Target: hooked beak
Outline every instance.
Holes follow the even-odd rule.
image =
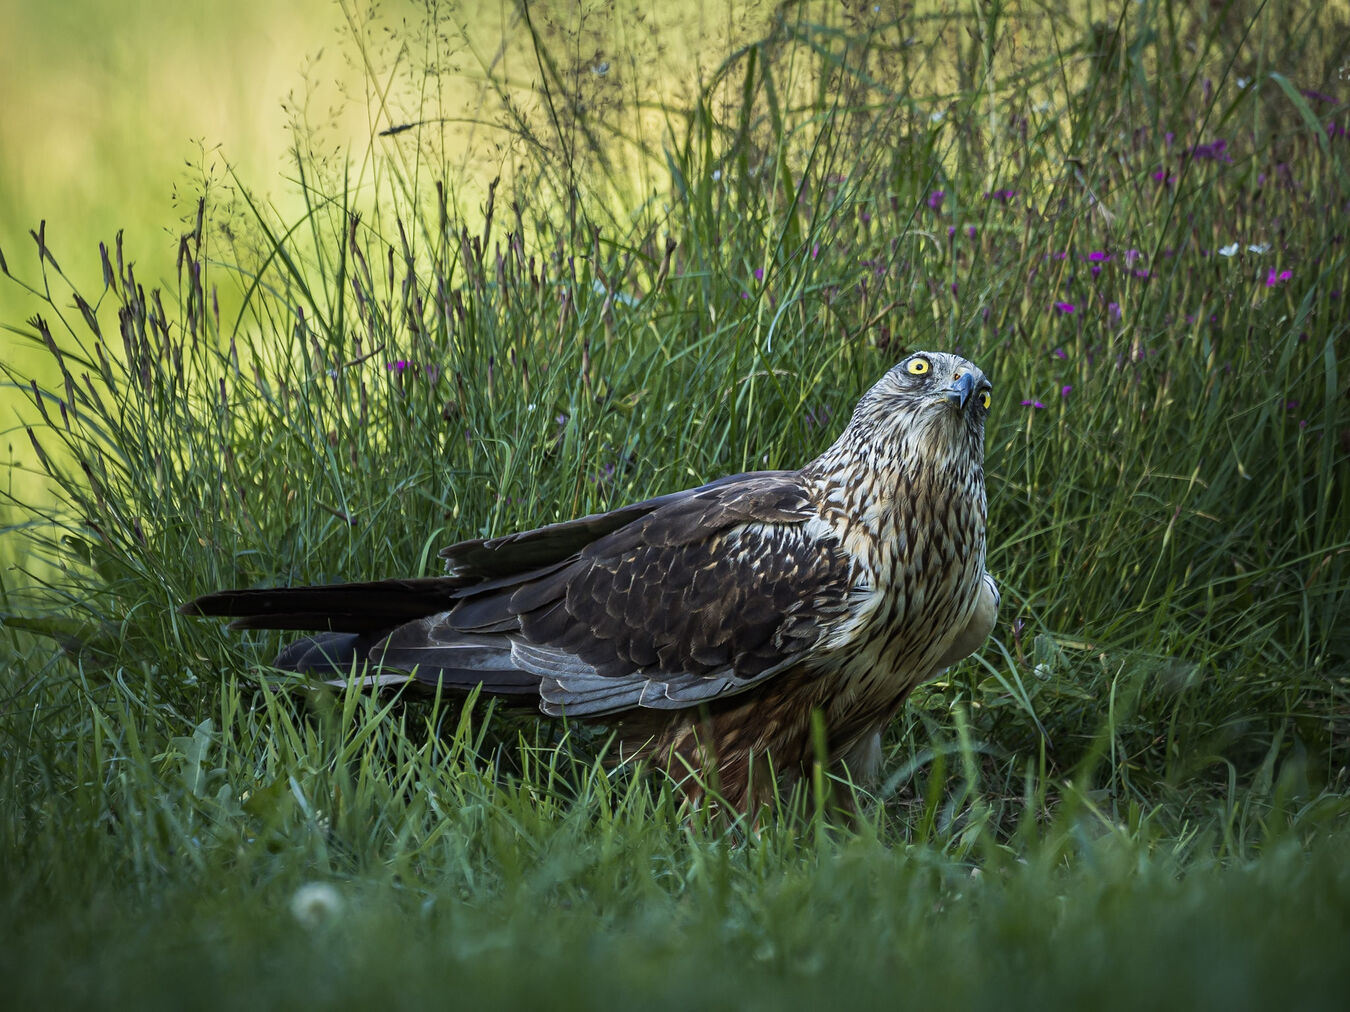
[[[948,387],[941,391],[942,396],[959,409],[963,409],[975,389],[975,382],[971,374],[967,372],[954,379]]]

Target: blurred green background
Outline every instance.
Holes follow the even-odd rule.
[[[0,118],[0,247],[15,275],[35,279],[32,230],[45,218],[48,240],[63,269],[82,288],[94,289],[99,273],[98,242],[111,242],[119,228],[147,283],[172,277],[179,233],[195,211],[196,195],[205,178],[224,179],[227,164],[266,198],[296,206],[283,177],[294,105],[313,84],[324,83],[319,97],[356,77],[335,51],[345,16],[334,0],[299,0],[279,5],[265,0],[101,3],[84,0],[51,4],[5,0],[0,5],[0,94],[5,95],[5,113]],[[39,304],[8,283],[0,287],[0,321],[11,326],[36,312]],[[364,127],[349,109],[342,123],[354,131]],[[16,349],[13,334],[5,331],[6,358]]]
[[[229,169],[286,221],[304,209],[291,154],[298,132],[304,142],[360,160],[391,120],[377,108],[396,62],[416,64],[420,54],[408,52],[409,25],[438,21],[456,61],[436,87],[461,87],[463,94],[438,103],[463,109],[466,121],[448,132],[463,146],[461,165],[477,168],[480,183],[499,171],[508,156],[473,120],[488,69],[513,84],[522,103],[533,99],[528,85],[538,76],[518,8],[502,0],[450,5],[397,1],[367,10],[339,0],[240,0],[231,4],[145,0],[114,4],[76,0],[55,4],[0,0],[0,95],[5,96],[0,125],[0,248],[17,276],[35,279],[35,246],[28,232],[46,219],[48,244],[78,288],[92,290],[100,272],[97,245],[123,230],[146,283],[172,279],[179,235],[190,227],[202,185],[230,186]],[[773,4],[689,2],[618,12],[604,5],[577,5],[574,22],[565,26],[578,60],[607,68],[607,46],[631,54],[636,40],[648,44],[651,58],[641,76],[675,91],[696,79],[690,71],[704,59],[704,40],[717,39],[716,61],[736,40],[769,21]],[[0,325],[23,321],[40,306],[10,285],[0,285]],[[399,106],[413,119],[427,96],[403,94]],[[545,35],[565,29],[538,14]],[[6,352],[13,352],[12,335],[5,331]]]

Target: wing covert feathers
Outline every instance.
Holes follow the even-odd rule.
[[[465,636],[502,636],[509,644],[513,665],[535,677],[544,712],[586,717],[637,707],[668,709],[689,706],[740,691],[773,674],[815,642],[847,609],[851,581],[849,561],[837,545],[813,543],[804,522],[815,515],[801,486],[782,473],[743,476],[670,497],[620,526],[593,524],[608,529],[562,561],[512,580],[502,577],[462,591],[454,607],[433,618],[425,631],[428,639],[446,643]]]

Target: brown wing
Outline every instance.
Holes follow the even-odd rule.
[[[852,566],[833,537],[819,538],[807,521],[816,515],[793,473],[762,473],[740,476],[674,496],[594,539],[561,561],[549,552],[535,556],[541,567],[522,574],[499,576],[456,591],[457,603],[448,611],[400,626],[370,652],[385,665],[418,670],[419,679],[493,688],[494,673],[516,687],[522,673],[537,677],[542,708],[548,713],[601,714],[633,707],[679,708],[739,691],[801,659],[847,614],[852,592]]]

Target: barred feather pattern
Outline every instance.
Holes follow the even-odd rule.
[[[914,686],[977,649],[996,624],[998,588],[987,572],[983,432],[992,387],[977,367],[954,355],[920,351],[893,367],[862,399],[836,442],[802,470],[741,474],[604,513],[500,537],[463,542],[443,550],[448,576],[302,588],[217,592],[185,605],[186,613],[231,616],[239,627],[319,629],[283,650],[276,665],[341,682],[355,666],[372,687],[407,682],[533,701],[545,715],[606,722],[618,731],[621,758],[646,758],[666,768],[696,796],[711,783],[726,802],[743,811],[803,778],[824,746],[828,763],[863,779],[876,776],[881,732]],[[825,741],[812,730],[815,713]]]

